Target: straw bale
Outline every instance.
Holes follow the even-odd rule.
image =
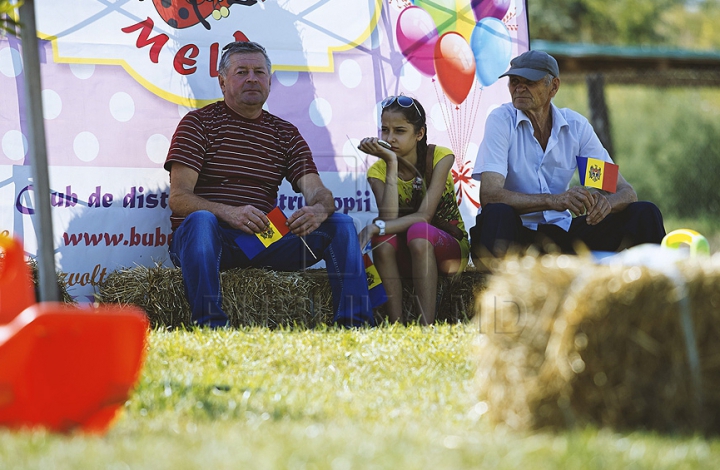
[[[478,301],[481,305],[481,334],[477,342],[479,398],[487,404],[489,420],[517,429],[558,428],[589,424],[623,429],[644,428],[665,431],[717,431],[719,421],[709,410],[718,410],[720,398],[717,306],[720,302],[720,270],[717,262],[688,262],[683,270],[702,369],[700,396],[691,373],[688,348],[681,324],[681,311],[678,300],[682,291],[665,274],[640,266],[599,266],[586,258],[562,256],[512,258],[503,263]]]
[[[174,327],[189,323],[189,306],[185,298],[180,269],[170,269],[157,265],[153,267],[138,266],[134,268],[126,268],[117,270],[110,273],[99,287],[96,299],[100,304],[115,303],[122,305],[133,305],[141,307],[146,313],[154,326],[165,325]]]
[[[232,326],[249,325],[273,326],[298,324],[310,325],[326,321],[332,310],[329,285],[319,280],[317,275],[309,271],[304,273],[296,272],[281,273],[262,269],[233,269],[221,273],[221,286],[223,294],[223,306]],[[150,267],[141,266],[114,271],[108,275],[99,290],[98,298],[101,303],[133,304],[143,308],[154,326],[178,327],[191,324],[190,308],[185,295],[181,270],[177,268],[166,268],[161,265]]]
[[[66,280],[67,274],[56,270],[58,293],[59,301],[71,304],[75,304],[76,302],[68,292]],[[38,265],[36,259],[32,258],[27,258],[26,263],[31,275],[36,299],[39,297],[39,292]],[[0,270],[3,269],[4,258],[5,254],[4,252],[0,252]]]
[[[66,303],[74,304],[75,302],[71,295],[68,293],[66,280],[67,274],[60,271],[56,271],[59,296],[59,300]],[[30,257],[27,261],[28,267],[30,268],[35,290],[36,299],[37,298],[39,289],[38,282],[38,266],[36,260]]]
[[[470,268],[462,274],[454,276],[439,276],[436,297],[436,322],[445,322],[452,323],[469,321],[475,314],[475,296],[484,288],[487,276],[486,274]],[[405,319],[411,323],[419,320],[419,311],[417,307],[417,299],[412,280],[408,279],[403,281],[403,314]],[[378,319],[388,316],[384,305],[378,309]]]
[[[332,296],[326,271],[320,269],[301,272],[279,272],[263,269],[238,269],[227,270],[221,274],[221,286],[223,294],[223,307],[229,318],[232,326],[248,325],[273,327],[282,326],[313,327],[320,324],[332,324]],[[136,266],[132,268],[120,269],[110,273],[99,288],[98,301],[102,303],[132,304],[143,308],[154,326],[178,327],[190,325],[190,310],[185,296],[181,270],[157,265],[153,267]],[[454,278],[441,278],[438,284],[438,321],[463,321],[473,317],[474,291],[483,287],[484,275],[476,272],[468,272]],[[413,298],[412,285],[407,285],[404,291],[404,303],[409,309]],[[377,311],[380,318],[383,313],[382,307]]]
[[[702,416],[704,427],[714,432],[720,431],[720,255],[716,254],[710,260],[690,262],[679,267],[686,281],[687,295],[689,300],[690,310],[693,314],[693,323],[696,336],[702,375],[702,388],[701,392],[703,401]]]

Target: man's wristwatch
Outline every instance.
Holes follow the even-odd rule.
[[[379,228],[380,232],[379,231],[379,236],[384,236],[385,234],[385,229],[386,225],[384,221],[378,219],[374,221],[374,225],[375,225]]]

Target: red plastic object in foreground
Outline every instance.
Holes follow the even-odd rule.
[[[24,252],[21,243],[15,239],[7,236],[0,236],[0,248],[4,254],[0,262],[0,325],[8,323],[23,310],[36,302],[31,274],[24,259]]]
[[[97,433],[105,432],[137,382],[144,360],[148,322],[142,310],[135,308],[105,307],[98,309],[69,307],[64,304],[47,302],[30,306],[8,324],[0,327],[0,425],[16,428],[42,426],[53,431],[65,432],[76,430]]]
[[[138,379],[144,361],[149,323],[143,311],[135,307],[104,306],[100,308],[80,308],[57,302],[44,302],[36,304],[30,271],[25,261],[21,242],[0,235],[0,247],[4,252],[0,274],[0,425],[15,428],[42,426],[52,431],[66,432],[76,430],[97,433],[105,432],[127,399]]]

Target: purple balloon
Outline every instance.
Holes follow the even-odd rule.
[[[404,9],[400,14],[397,21],[396,34],[398,45],[402,53],[413,66],[424,75],[431,77],[435,75],[434,56],[435,45],[438,39],[438,32],[432,17],[423,9],[415,6],[411,6]]]
[[[471,5],[477,22],[486,17],[493,17],[501,20],[509,10],[512,0],[472,0]]]

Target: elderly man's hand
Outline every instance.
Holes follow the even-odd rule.
[[[592,196],[594,203],[592,209],[587,212],[586,223],[589,225],[595,225],[602,221],[611,211],[612,208],[606,196],[599,192],[594,192]]]
[[[581,215],[590,212],[595,205],[595,201],[591,193],[585,188],[580,186],[576,186],[560,194],[554,195],[552,199],[553,203],[552,209],[559,211],[569,210],[575,216]]]
[[[287,220],[288,226],[291,232],[302,237],[316,230],[327,218],[328,214],[322,204],[317,204],[312,206],[304,206],[290,216]]]

